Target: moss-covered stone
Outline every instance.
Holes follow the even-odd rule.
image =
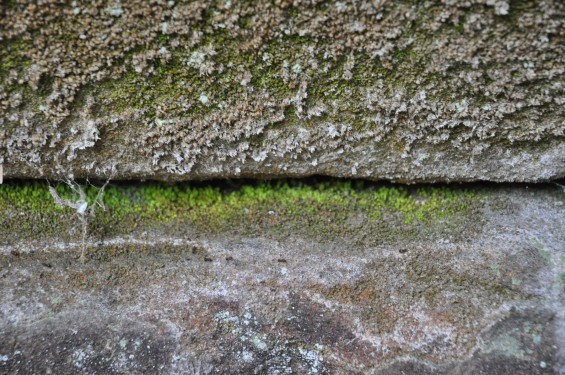
[[[148,4],[137,0],[117,5],[112,3],[58,4],[14,2],[2,3],[0,23],[0,76],[13,75],[8,84],[0,85],[0,135],[6,145],[0,157],[7,178],[66,177],[109,177],[116,166],[120,179],[186,180],[243,177],[284,177],[322,175],[410,181],[494,180],[501,181],[540,181],[564,176],[559,156],[562,152],[564,131],[562,120],[563,74],[558,62],[563,51],[559,1],[444,4],[430,1],[309,3],[233,2],[214,1]]]

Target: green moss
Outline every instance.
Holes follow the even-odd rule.
[[[534,2],[527,0],[509,0],[509,11],[507,15],[503,16],[503,18],[508,20],[512,23],[515,24],[521,15],[536,8],[537,6],[536,2]],[[541,15],[541,12],[537,13]]]
[[[166,126],[168,118],[182,118],[188,120],[199,120],[212,112],[217,113],[219,118],[224,118],[225,109],[247,103],[264,112],[259,114],[252,110],[253,115],[269,117],[272,109],[257,103],[268,96],[276,108],[285,114],[284,120],[267,126],[288,127],[299,123],[302,128],[316,128],[331,115],[331,121],[351,125],[356,131],[373,130],[383,126],[372,121],[377,110],[367,108],[366,92],[375,86],[384,86],[383,99],[392,99],[402,90],[406,99],[422,90],[426,90],[428,101],[449,102],[464,97],[479,97],[477,102],[468,104],[482,106],[490,101],[480,93],[468,94],[476,89],[470,85],[462,87],[459,81],[449,85],[436,83],[446,79],[442,74],[428,71],[431,56],[422,53],[432,41],[425,37],[430,30],[420,28],[419,22],[407,24],[403,34],[414,38],[414,44],[394,50],[392,61],[385,64],[379,58],[364,52],[345,51],[336,58],[326,55],[325,40],[313,40],[307,36],[289,35],[279,38],[262,41],[260,48],[241,49],[248,40],[231,36],[224,30],[213,26],[213,6],[204,15],[199,28],[205,31],[199,46],[193,46],[182,39],[179,48],[171,48],[165,35],[158,37],[159,45],[166,48],[171,57],[166,63],[154,62],[154,72],[147,76],[131,70],[118,79],[107,81],[96,88],[95,101],[102,108],[112,108],[116,113],[133,110],[142,115],[140,120],[132,121],[125,126],[148,127],[160,123]],[[303,82],[308,82],[305,109],[321,103],[340,110],[309,119],[302,118],[287,100],[294,97]],[[199,64],[189,64],[192,54],[210,46],[214,47],[215,54],[207,55],[201,63],[212,63],[215,69],[208,74],[199,72]],[[418,20],[431,17],[442,8],[421,2],[406,2],[417,6]],[[393,134],[388,141],[401,151],[405,148],[401,134]],[[243,15],[239,22],[245,29],[253,21],[250,15]],[[252,80],[246,85],[242,85],[242,72],[249,72]],[[354,61],[350,74],[344,75],[347,62],[353,57]],[[317,64],[315,68],[308,65],[313,56]],[[465,70],[468,66],[453,66],[454,70]],[[204,94],[209,101],[203,104],[200,99]],[[288,8],[286,16],[292,17],[292,8]],[[299,66],[298,73],[292,71],[294,66]],[[449,76],[459,77],[454,73]]]
[[[222,103],[236,97],[244,91],[240,83],[236,80],[233,72],[229,72],[228,62],[237,55],[236,50],[224,47],[219,35],[214,39],[210,39],[202,46],[211,45],[220,50],[217,56],[207,56],[206,60],[214,63],[215,69],[225,69],[224,73],[215,72],[212,77],[200,72],[197,66],[190,66],[188,62],[192,53],[197,53],[197,49],[172,51],[171,60],[166,63],[154,62],[154,72],[147,77],[141,74],[131,71],[120,78],[103,83],[98,90],[99,98],[107,105],[111,105],[120,112],[130,109],[141,110],[146,114],[146,119],[152,121],[166,114],[159,112],[159,108],[165,108],[167,116],[173,117],[190,115],[194,117],[208,113],[212,110],[221,108]],[[209,103],[202,103],[199,98],[203,94],[209,98]]]
[[[26,57],[26,52],[31,46],[31,41],[26,41],[20,38],[0,42],[0,82],[7,78],[11,71],[16,71],[18,79],[22,79],[24,75],[31,65],[31,60]],[[8,92],[24,89],[27,85],[16,84],[7,87]]]
[[[5,77],[11,69],[20,70],[24,66],[29,65],[29,60],[22,56],[22,43],[16,42],[2,43],[0,50],[0,76]]]
[[[185,117],[197,119],[213,111],[222,111],[224,106],[249,100],[248,95],[252,92],[265,92],[280,105],[286,99],[294,97],[303,80],[308,77],[306,107],[320,102],[337,105],[342,109],[331,120],[351,124],[359,128],[376,126],[364,122],[368,110],[364,106],[366,90],[381,80],[391,89],[386,95],[393,97],[399,88],[412,95],[422,86],[439,78],[425,73],[428,57],[419,56],[412,47],[395,50],[393,67],[385,68],[380,60],[362,52],[332,60],[324,56],[324,49],[318,49],[316,56],[319,66],[314,69],[308,65],[308,47],[315,47],[315,43],[307,37],[291,36],[280,39],[266,41],[260,53],[256,51],[241,51],[240,40],[231,37],[221,30],[217,30],[212,34],[206,35],[200,45],[191,49],[170,49],[171,59],[165,63],[155,62],[153,73],[148,76],[131,71],[118,79],[105,82],[97,89],[98,101],[120,113],[132,108],[145,114],[146,125],[158,119]],[[216,53],[207,55],[200,61],[195,62],[201,49],[212,46]],[[349,58],[355,59],[349,80],[344,77],[345,66]],[[286,125],[299,119],[294,112],[287,110],[285,120]],[[245,70],[251,74],[251,79],[247,86],[242,85],[242,74]],[[301,119],[301,126],[316,126],[320,119],[309,120]],[[212,73],[199,72],[202,64],[212,64],[214,68]],[[203,104],[199,99],[203,93],[210,101]],[[290,77],[283,77],[284,70],[289,72]],[[420,84],[415,85],[418,77]]]
[[[129,234],[138,229],[159,228],[170,231],[181,231],[188,226],[202,233],[235,232],[248,235],[297,235],[329,240],[366,235],[373,236],[364,240],[371,244],[408,239],[429,234],[461,234],[461,220],[480,219],[475,210],[482,203],[476,194],[463,190],[444,187],[429,187],[411,188],[399,186],[367,186],[337,181],[308,184],[290,181],[241,185],[231,190],[210,186],[147,184],[136,186],[109,186],[104,193],[105,210],[99,210],[91,220],[91,233],[107,236]],[[0,207],[4,224],[0,230],[2,238],[41,238],[60,235],[76,224],[75,213],[69,209],[57,207],[48,191],[46,183],[32,182],[23,184],[11,183],[0,186]],[[57,188],[61,196],[73,199],[71,190],[60,184]],[[92,187],[87,189],[89,201],[93,202],[98,190]],[[21,222],[30,224],[21,231]],[[365,235],[357,229],[364,227]]]

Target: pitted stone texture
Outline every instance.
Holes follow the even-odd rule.
[[[255,178],[321,175],[406,181],[541,181],[565,177],[564,62],[565,48],[564,3],[558,0],[540,1],[353,1],[165,2],[150,4],[144,1],[69,3],[46,1],[35,3],[14,0],[1,3],[0,25],[0,159],[6,178],[73,177],[176,180],[251,177]]]

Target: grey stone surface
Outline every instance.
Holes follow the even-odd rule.
[[[380,246],[364,246],[363,239],[376,235],[346,221],[342,240],[326,242],[307,237],[279,237],[272,231],[258,237],[200,233],[189,226],[178,228],[174,239],[163,226],[141,228],[132,238],[100,238],[90,244],[86,264],[76,259],[78,249],[71,244],[22,238],[0,247],[0,372],[9,374],[58,373],[265,374],[562,374],[565,370],[565,193],[558,187],[531,188],[492,187],[483,192],[487,198],[472,217],[464,219],[462,236],[430,230],[406,242],[401,234]]]
[[[180,1],[148,3],[144,1],[75,3],[50,1],[34,2],[10,0],[0,4],[0,159],[6,178],[105,177],[172,180],[323,175],[406,181],[540,181],[565,177],[564,62],[565,51],[564,2],[559,0],[537,1],[474,0],[457,2],[415,1],[360,1],[190,2]]]

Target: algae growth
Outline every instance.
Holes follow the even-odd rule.
[[[326,241],[335,241],[345,237],[360,236],[366,245],[408,239],[434,231],[435,235],[463,235],[460,223],[471,218],[476,221],[480,216],[477,210],[482,204],[479,194],[458,188],[424,186],[413,188],[403,186],[370,184],[366,186],[361,182],[328,181],[311,183],[292,181],[279,181],[221,186],[194,184],[169,185],[154,183],[131,186],[118,184],[107,187],[104,193],[105,210],[98,210],[90,220],[90,232],[99,237],[131,234],[140,229],[153,229],[182,234],[198,232],[212,234],[227,232],[249,235],[304,236]],[[73,210],[56,206],[48,191],[48,184],[44,182],[10,182],[0,187],[0,208],[4,214],[0,234],[8,241],[17,231],[19,239],[25,233],[25,237],[38,240],[51,236],[66,238],[72,234],[75,223]],[[55,187],[62,197],[72,198],[72,191],[62,183]],[[92,186],[86,189],[90,202],[94,200],[98,189]]]

